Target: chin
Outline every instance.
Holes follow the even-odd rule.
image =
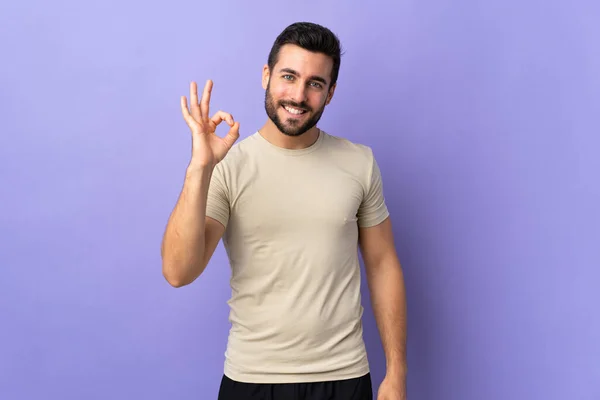
[[[305,126],[305,121],[298,121],[290,122],[289,119],[281,118],[278,123],[276,121],[276,125],[281,132],[287,136],[293,137],[302,135],[312,127]]]

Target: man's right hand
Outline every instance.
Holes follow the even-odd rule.
[[[225,156],[239,137],[239,123],[235,122],[232,115],[223,111],[219,111],[210,118],[209,113],[210,98],[213,84],[212,80],[208,80],[204,88],[202,99],[198,101],[197,86],[195,82],[191,82],[190,87],[190,109],[188,110],[187,100],[185,96],[182,96],[181,101],[182,114],[192,133],[192,155],[190,163],[190,168],[214,168]],[[216,128],[224,120],[230,127],[228,134],[222,138],[216,135]]]

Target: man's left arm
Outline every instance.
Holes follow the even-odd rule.
[[[365,266],[372,306],[386,357],[386,376],[379,389],[378,400],[406,400],[406,377],[407,371],[406,348],[407,326],[407,312],[405,290],[402,268],[397,255],[395,247],[390,217],[387,217],[383,222],[372,227],[360,228],[359,241],[361,252]]]

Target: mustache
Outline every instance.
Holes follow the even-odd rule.
[[[291,101],[281,101],[278,103],[282,106],[288,106],[292,107],[306,111],[312,111],[312,110],[305,102],[299,103],[298,103]]]

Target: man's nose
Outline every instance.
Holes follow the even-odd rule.
[[[307,98],[306,93],[306,88],[304,84],[305,83],[297,83],[299,84],[295,85],[291,94],[294,101],[298,103],[302,103],[306,101]]]

